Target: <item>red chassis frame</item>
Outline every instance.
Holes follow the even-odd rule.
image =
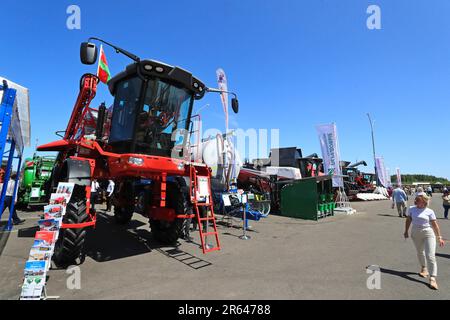
[[[83,156],[69,157],[75,160],[88,161],[91,169],[91,177],[98,179],[111,179],[120,180],[124,178],[133,177],[137,177],[151,179],[158,183],[156,185],[160,190],[160,207],[153,206],[151,216],[156,219],[161,220],[172,221],[176,218],[192,218],[196,215],[179,215],[175,213],[174,209],[166,208],[166,182],[168,176],[182,176],[189,177],[192,182],[192,175],[191,166],[195,169],[197,174],[210,177],[211,169],[205,165],[194,163],[180,159],[171,158],[138,154],[118,154],[104,151],[96,141],[81,138],[80,140],[61,145],[63,140],[40,146],[38,150],[53,151],[64,151],[68,149],[76,148],[79,154],[83,154]],[[86,211],[90,218],[90,221],[79,224],[62,224],[61,228],[82,228],[96,225],[96,216],[90,212],[90,202],[91,186],[86,186],[87,207]],[[143,163],[139,165],[129,162],[130,157],[142,159]],[[103,161],[96,161],[101,158],[105,159],[107,164],[108,169],[104,166]],[[189,189],[192,197],[192,188]]]

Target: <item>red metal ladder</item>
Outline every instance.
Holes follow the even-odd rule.
[[[191,165],[190,168],[190,178],[191,184],[190,188],[191,192],[191,201],[193,205],[195,211],[194,213],[197,219],[201,243],[203,253],[205,254],[212,251],[216,251],[221,249],[220,244],[214,212],[210,181],[211,181],[209,168],[205,166],[205,170],[206,174],[197,175],[197,170],[195,166]],[[205,202],[198,202],[199,187],[198,184],[198,178],[206,178],[208,183],[208,191],[209,195]],[[213,235],[215,236],[216,245],[212,247],[208,247],[207,237]],[[203,227],[203,223],[204,221],[208,227],[210,221],[212,221],[213,231],[209,232],[208,231],[204,232]],[[206,211],[206,217],[201,217],[200,212],[200,207],[205,207]]]

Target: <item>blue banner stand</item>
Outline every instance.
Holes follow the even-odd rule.
[[[7,168],[6,167],[2,190],[0,196],[0,219],[3,214],[6,196],[7,187],[9,182],[13,167],[13,161],[16,147],[16,143],[13,137],[8,140],[8,135],[12,120],[14,103],[17,93],[15,89],[10,88],[9,89],[5,81],[4,84],[0,86],[0,90],[4,90],[3,98],[0,105],[0,121],[1,125],[0,134],[0,146],[1,164],[3,163],[3,159],[8,152]],[[20,150],[18,157],[16,157],[18,160],[17,175],[15,181],[14,191],[10,208],[10,213],[7,225],[5,227],[5,231],[11,231],[13,227],[12,214],[14,211],[16,197],[18,186],[18,182],[20,178],[20,167],[22,158],[23,150]],[[9,151],[5,151],[8,144],[9,144]]]

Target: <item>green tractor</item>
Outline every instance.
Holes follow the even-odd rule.
[[[18,198],[17,203],[19,207],[25,209],[39,206],[43,206],[47,204],[49,195],[47,193],[47,185],[50,181],[51,174],[57,157],[51,156],[37,156],[36,154],[31,158],[26,158],[22,168],[21,181],[18,192]]]

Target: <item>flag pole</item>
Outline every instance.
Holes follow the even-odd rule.
[[[101,60],[103,49],[102,45],[101,43],[100,50],[100,59],[98,61],[96,76],[99,77],[99,72]]]

